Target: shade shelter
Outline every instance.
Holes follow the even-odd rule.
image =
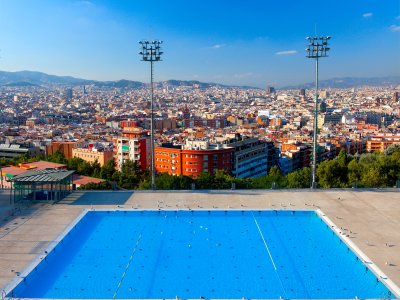
[[[68,195],[72,191],[73,175],[74,171],[51,169],[46,169],[44,170],[29,170],[23,173],[13,177],[10,181],[12,182],[12,198],[16,204],[16,202],[55,202],[59,201]]]

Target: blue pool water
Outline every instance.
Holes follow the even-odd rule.
[[[47,256],[8,296],[38,298],[134,298],[232,298],[356,298],[376,298],[391,297],[390,292],[314,212],[304,211],[161,211],[112,211],[89,211]]]

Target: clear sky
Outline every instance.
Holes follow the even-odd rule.
[[[373,77],[400,75],[400,0],[218,0],[185,1],[177,0],[130,0],[0,0],[0,70],[14,71],[25,70],[40,71],[57,75],[69,75],[86,79],[107,80],[126,79],[148,81],[149,65],[140,61],[138,41],[144,39],[159,39],[164,41],[163,62],[156,63],[155,80],[180,79],[264,87],[268,84],[276,87],[313,81],[313,67],[311,60],[305,58],[306,36],[313,36],[317,26],[317,35],[332,35],[330,57],[321,60],[320,79],[344,76]]]

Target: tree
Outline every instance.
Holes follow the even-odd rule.
[[[363,165],[358,162],[357,159],[352,159],[348,165],[348,181],[350,186],[356,182],[359,183],[362,181],[362,177],[364,173],[364,169]]]
[[[386,149],[385,154],[390,156],[394,154],[395,153],[400,153],[400,144],[393,144],[391,145]]]
[[[84,162],[84,160],[80,158],[76,157],[72,157],[68,162],[68,169],[73,170],[78,170],[78,166]]]
[[[348,157],[346,152],[344,148],[342,148],[339,153],[336,159],[337,159],[340,165],[343,166],[347,166],[349,162],[349,157]]]
[[[203,172],[198,175],[195,181],[197,190],[198,189],[212,189],[213,181],[212,175],[211,174],[207,172]]]
[[[295,171],[288,174],[287,177],[287,187],[290,188],[309,188],[311,184],[310,185],[311,177],[311,171],[310,167],[305,167],[300,170]]]
[[[362,178],[362,183],[367,187],[382,187],[386,185],[387,179],[387,175],[380,172],[379,167],[375,165],[375,166],[370,167],[364,174]]]
[[[230,189],[232,185],[232,182],[234,182],[234,178],[223,170],[217,170],[214,176],[213,181],[212,187],[215,189]]]
[[[103,179],[111,180],[113,175],[114,174],[116,170],[115,169],[115,164],[113,159],[109,159],[101,168],[100,173],[100,177]]]
[[[344,166],[336,159],[332,160],[327,160],[320,163],[317,169],[317,173],[318,181],[319,185],[324,188],[347,187],[348,185],[347,170],[347,166]]]
[[[53,155],[48,156],[46,160],[50,162],[52,162],[62,164],[67,164],[68,162],[63,153],[57,150],[57,151],[52,154]]]
[[[86,176],[91,176],[93,171],[92,167],[90,163],[86,161],[83,161],[77,165],[77,170],[76,168],[77,173]]]
[[[88,183],[84,185],[82,185],[77,189],[80,190],[111,190],[112,187],[110,183],[106,181],[102,182],[96,183]]]
[[[272,166],[268,174],[270,176],[275,177],[279,178],[278,177],[282,176],[282,172],[281,171],[277,165],[273,165],[275,166]]]
[[[94,162],[90,163],[91,165],[92,172],[90,176],[97,178],[100,178],[101,167],[99,161],[98,163],[97,158]]]
[[[126,160],[122,166],[121,171],[119,175],[119,179],[118,183],[122,188],[133,189],[137,188],[138,187],[140,182],[145,179],[146,173],[142,172],[137,162],[130,160]]]
[[[28,161],[29,159],[29,158],[28,154],[24,153],[20,155],[14,158],[13,157],[12,163],[14,166],[18,166],[20,164]]]

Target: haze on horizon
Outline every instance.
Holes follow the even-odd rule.
[[[144,39],[159,39],[164,41],[163,62],[157,63],[154,76],[157,81],[172,79],[191,80],[263,87],[268,84],[276,87],[313,81],[314,64],[305,58],[306,36],[314,36],[317,23],[317,35],[332,35],[330,57],[321,60],[320,79],[346,76],[367,77],[393,76],[400,75],[400,0],[329,0],[322,2],[314,0],[306,1],[271,1],[253,0],[238,3],[226,0],[193,2],[179,0],[167,1],[153,1],[151,5],[146,1],[78,0],[62,0],[58,1],[44,0],[29,1],[19,0],[0,0],[0,70],[11,71],[29,70],[96,80],[116,80],[123,79],[148,81],[148,64],[140,62],[138,41]]]

